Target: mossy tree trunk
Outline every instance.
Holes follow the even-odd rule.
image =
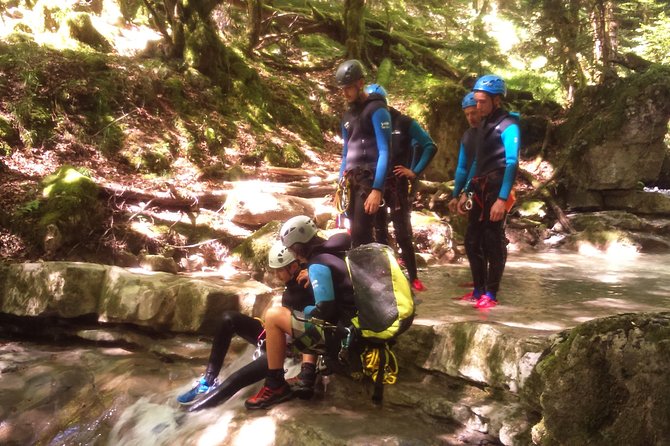
[[[219,5],[224,0],[143,0],[150,13],[155,27],[160,31],[169,47],[168,53],[173,57],[183,58],[185,62],[207,76],[227,91],[231,90],[232,82],[231,76],[248,77],[249,73],[239,58],[222,42],[217,33],[211,14],[215,7]],[[260,9],[261,0],[253,0],[258,2]]]
[[[248,43],[247,54],[251,55],[254,49],[259,42],[261,30],[262,14],[263,3],[262,0],[248,0],[247,4],[248,14]]]
[[[346,39],[345,44],[347,51],[347,57],[361,60],[362,52],[364,47],[365,33],[364,11],[365,5],[365,0],[345,0],[344,7],[344,22],[346,33]]]

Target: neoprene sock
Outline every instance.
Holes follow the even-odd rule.
[[[488,291],[485,293],[490,299],[495,300],[497,300],[496,297],[495,293],[491,292],[492,291]]]
[[[473,297],[478,299],[482,295],[482,291],[480,289],[476,288],[474,288],[473,291]]]
[[[277,389],[285,384],[284,373],[284,368],[280,369],[268,369],[265,382],[266,386],[272,389]]]

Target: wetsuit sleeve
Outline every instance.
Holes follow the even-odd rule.
[[[467,157],[465,147],[461,141],[459,152],[457,167],[455,173],[455,181],[452,195],[455,199],[464,188],[468,177],[467,164]]]
[[[416,120],[412,120],[409,129],[409,137],[418,144],[422,148],[421,156],[416,165],[412,166],[412,170],[416,175],[420,175],[428,165],[434,156],[437,150],[435,143],[424,129],[419,124]]]
[[[314,317],[325,320],[332,320],[335,313],[335,296],[333,280],[331,271],[327,266],[319,264],[309,265],[308,271],[314,294],[315,302],[315,306],[306,306],[304,312],[306,317]]]
[[[376,138],[378,153],[378,157],[372,189],[383,191],[384,183],[387,174],[389,154],[389,144],[391,136],[391,119],[389,111],[385,108],[378,108],[372,115],[372,122]]]
[[[344,174],[346,166],[346,159],[348,147],[347,146],[348,137],[348,133],[344,126],[341,126],[343,142],[342,158],[341,163],[339,174],[339,178],[341,179]]]
[[[520,140],[520,132],[518,124],[513,124],[508,127],[502,132],[501,136],[505,149],[505,159],[506,165],[503,180],[498,198],[503,200],[507,200],[514,184],[517,172]]]

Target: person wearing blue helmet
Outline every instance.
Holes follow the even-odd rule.
[[[384,194],[385,211],[389,209],[395,233],[396,241],[400,249],[402,259],[407,270],[412,288],[417,291],[424,291],[425,287],[418,277],[411,221],[411,206],[409,194],[410,185],[425,169],[436,153],[436,147],[432,139],[416,120],[402,113],[393,107],[389,107],[392,125],[391,151],[388,174]],[[379,212],[375,221],[375,229],[376,241],[388,245],[388,224],[386,220],[386,212]],[[386,90],[378,84],[370,84],[364,90],[369,94],[377,94],[387,99]]]
[[[467,179],[473,175],[475,166],[474,162],[476,146],[477,129],[481,121],[481,116],[474,97],[474,92],[469,92],[464,97],[461,104],[463,112],[470,127],[465,132],[461,138],[457,165],[455,175],[454,188],[452,194],[452,198],[448,205],[451,213],[454,214],[466,215],[468,211],[466,204],[469,195],[465,193]],[[468,300],[476,302],[481,296],[484,284],[477,284],[473,290],[455,299]],[[467,257],[484,259],[481,246],[477,246],[477,252],[470,252],[475,246],[466,244]],[[474,281],[475,277],[474,272],[471,267],[472,276]]]
[[[465,239],[466,248],[475,284],[475,295],[481,295],[475,304],[476,308],[484,309],[495,307],[498,302],[497,295],[503,274],[507,253],[507,239],[505,235],[505,217],[514,199],[512,189],[517,175],[520,138],[518,116],[507,112],[502,106],[503,99],[506,95],[506,84],[500,76],[490,74],[480,77],[473,86],[474,99],[482,120],[476,134],[474,169],[467,182],[467,190],[473,192],[472,202]]]
[[[335,77],[349,108],[344,114],[341,125],[343,142],[342,159],[339,174],[340,184],[346,183],[345,188],[350,191],[346,209],[342,210],[350,220],[351,224],[350,228],[353,247],[373,242],[373,225],[375,217],[381,205],[386,177],[391,136],[391,118],[383,97],[377,93],[368,94],[364,89],[364,68],[359,60],[347,60],[339,66]]]

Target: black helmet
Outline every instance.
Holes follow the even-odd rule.
[[[364,69],[362,64],[360,61],[353,59],[346,61],[339,65],[335,76],[338,84],[341,86],[347,85],[364,77]]]

